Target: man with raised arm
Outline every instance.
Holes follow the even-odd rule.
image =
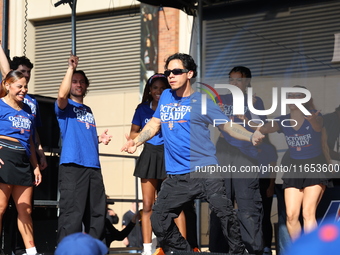
[[[78,63],[78,57],[71,55],[68,61],[68,68],[59,89],[58,96],[55,106],[55,110],[61,132],[62,140],[62,146],[59,171],[59,178],[60,200],[59,202],[60,214],[58,221],[58,243],[64,237],[73,233],[82,232],[82,223],[84,224],[85,232],[98,239],[103,240],[105,233],[106,201],[106,197],[100,165],[98,144],[102,143],[106,145],[110,142],[111,136],[107,134],[107,129],[99,136],[97,136],[96,123],[91,108],[82,103],[89,85],[89,81],[84,72],[80,70],[76,70]]]

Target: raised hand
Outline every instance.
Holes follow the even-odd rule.
[[[76,56],[71,53],[70,57],[68,61],[69,66],[73,68],[74,69],[76,69],[79,61],[79,57]]]
[[[135,143],[130,137],[127,133],[125,136],[127,140],[127,141],[123,147],[121,149],[122,152],[127,152],[131,154],[135,152],[137,148],[136,144]]]
[[[104,143],[102,144],[106,145],[111,141],[112,135],[109,135],[107,134],[108,130],[107,128],[98,138],[99,143]]]
[[[311,115],[308,115],[304,117],[304,118],[310,122],[317,120],[318,115],[319,117],[320,110],[319,110],[315,112],[311,112]]]

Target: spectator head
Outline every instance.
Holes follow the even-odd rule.
[[[167,88],[171,88],[170,87],[167,77],[163,74],[161,73],[157,73],[153,75],[147,80],[147,81],[145,85],[142,99],[142,103],[149,102],[153,101],[152,89],[155,83],[157,84],[156,86],[163,84],[162,89],[163,87],[162,91]]]
[[[340,238],[340,223],[333,220],[331,221],[327,221],[310,233],[306,234],[302,236],[293,243],[288,249],[286,255],[308,254],[308,255],[331,254],[339,254]]]
[[[61,242],[59,243],[55,252],[55,255],[103,255],[107,254],[108,249],[104,243],[99,240],[94,238],[88,234],[78,232],[80,233],[75,233],[67,236],[63,238]]]
[[[32,70],[34,66],[32,62],[25,56],[20,56],[22,57],[15,56],[11,62],[10,60],[10,68],[13,70],[17,70],[23,73],[27,80],[27,84],[29,82],[31,75],[31,68]]]
[[[234,66],[229,73],[229,84],[235,85],[243,91],[243,93],[246,93],[246,89],[249,87],[251,87],[250,80],[251,82],[252,75],[250,69],[246,67],[242,66]]]

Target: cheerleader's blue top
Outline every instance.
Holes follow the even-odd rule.
[[[19,111],[13,108],[3,101],[3,97],[0,101],[0,135],[11,137],[17,139],[20,143],[26,150],[26,154],[29,156],[31,155],[30,148],[30,137],[34,130],[34,117],[29,106],[23,103],[23,109],[19,110]]]
[[[150,103],[148,102],[146,102],[139,105],[138,106],[136,110],[131,123],[141,127],[142,130],[144,126],[145,126],[152,117],[155,111],[150,108]],[[162,145],[164,142],[161,130],[154,136],[154,137],[146,142],[154,145]]]

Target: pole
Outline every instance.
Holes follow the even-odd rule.
[[[197,46],[197,60],[198,70],[197,81],[200,82],[202,81],[203,61],[202,60],[202,41],[203,35],[202,30],[203,26],[202,17],[203,13],[202,0],[198,0],[198,24],[197,31],[198,29]],[[197,218],[196,227],[197,225],[197,240],[198,246],[200,249],[201,245],[201,221],[200,223],[201,215],[201,203],[200,199],[195,199],[195,203]]]
[[[71,20],[72,24],[72,54],[75,55],[76,55],[76,10],[77,0],[73,0],[73,4],[70,4],[72,9],[72,16]]]
[[[9,0],[4,0],[3,3],[3,13],[2,18],[3,16],[2,29],[3,27],[2,34],[2,47],[5,52],[6,55],[8,55],[8,27],[9,9]]]
[[[76,55],[76,10],[77,0],[61,0],[54,4],[55,7],[58,7],[59,5],[68,3],[72,11],[71,19],[72,35],[72,54],[75,55]]]
[[[203,24],[202,19],[203,13],[202,0],[199,0],[198,5],[198,24],[197,31],[198,29],[197,46],[197,58],[198,72],[197,79],[200,83],[202,80],[202,74],[203,68],[202,53],[203,31],[202,33],[203,28]]]

